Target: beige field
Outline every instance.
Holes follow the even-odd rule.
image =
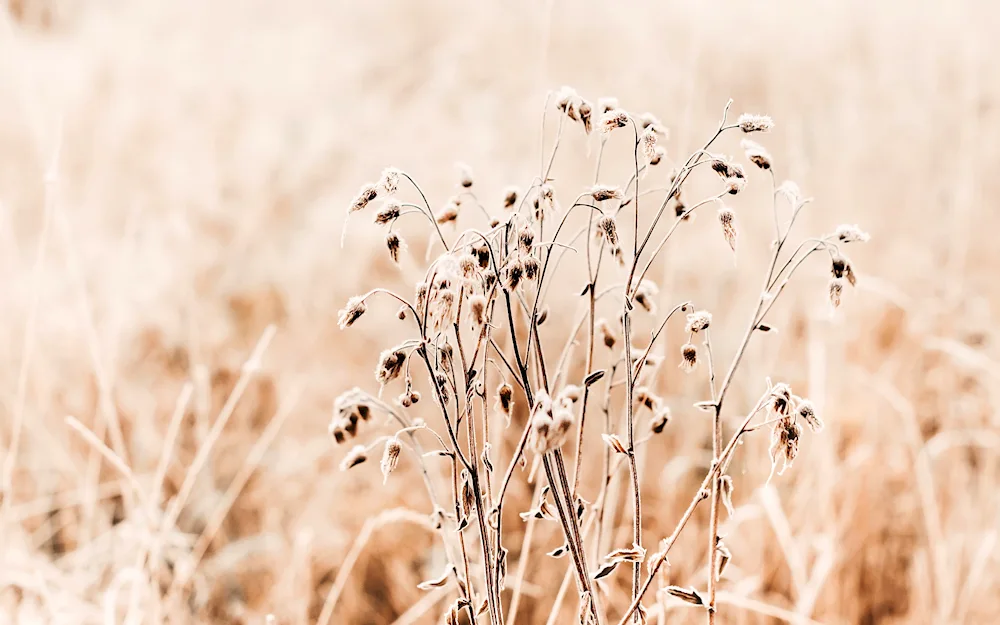
[[[377,459],[343,473],[338,467],[350,445],[335,445],[327,430],[336,396],[356,385],[375,391],[379,353],[406,336],[390,302],[378,299],[351,329],[338,329],[338,312],[350,296],[386,285],[409,297],[423,273],[427,223],[406,222],[410,250],[394,266],[369,212],[352,216],[341,247],[346,211],[358,189],[394,165],[418,180],[436,210],[455,192],[459,160],[473,167],[478,198],[497,214],[506,184],[526,188],[539,171],[542,110],[548,110],[545,155],[551,148],[557,114],[545,96],[565,84],[591,100],[614,95],[628,111],[655,113],[670,130],[666,153],[681,160],[712,134],[729,97],[733,113],[767,113],[775,130],[754,138],[771,150],[779,182],[791,178],[814,200],[796,227],[805,236],[859,223],[872,242],[849,250],[859,280],[833,316],[827,301],[828,264],[807,264],[767,319],[779,331],[752,342],[734,383],[724,425],[731,429],[771,377],[813,400],[827,425],[823,433],[804,435],[794,467],[769,481],[768,432],[749,437],[732,462],[734,514],[720,526],[733,558],[719,584],[718,623],[990,623],[1000,618],[1000,315],[1000,181],[1000,11],[990,2],[556,2],[462,3],[424,2],[7,0],[0,7],[0,453],[3,475],[0,526],[0,623],[263,623],[270,613],[280,625],[315,624],[332,594],[330,624],[441,623],[457,589],[417,589],[444,566],[439,539],[425,527],[431,508],[413,457],[406,455],[384,485]],[[772,230],[768,177],[751,171],[746,191],[731,199],[741,226],[736,264],[709,213],[687,225],[652,269],[662,309],[688,299],[714,313],[713,336],[721,360],[730,361],[758,294]],[[647,550],[671,532],[700,483],[712,459],[711,418],[691,406],[705,398],[705,377],[687,376],[673,365],[683,336],[671,333],[655,383],[674,412],[670,424],[639,453]],[[537,522],[529,555],[520,548],[533,486],[527,469],[513,474],[504,526],[510,556],[504,611],[518,588],[518,624],[545,624],[569,561],[545,556],[563,541],[559,523]],[[563,205],[592,183],[598,141],[575,128],[565,133],[552,173]],[[699,509],[671,553],[662,584],[705,587],[708,511]],[[586,306],[576,287],[555,296],[542,340],[555,353]],[[646,603],[651,623],[704,623],[706,611],[649,593]],[[631,544],[630,490],[622,472],[608,538],[614,548]],[[628,139],[611,138],[601,179],[620,181],[633,171]],[[624,568],[605,579],[608,614],[626,609],[631,580]],[[527,416],[522,406],[507,434],[493,434],[505,467]],[[426,398],[409,413],[440,425],[423,374],[414,374]],[[601,461],[583,464],[582,497],[595,500]],[[578,623],[573,586],[554,622]],[[393,430],[377,419],[357,436],[366,443]],[[712,148],[743,159],[737,135]],[[463,211],[458,229],[486,226],[474,211]],[[649,189],[668,183],[664,167],[642,178]],[[596,428],[584,459],[604,455]],[[452,482],[445,463],[432,463],[443,489]]]

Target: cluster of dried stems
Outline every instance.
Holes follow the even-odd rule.
[[[457,595],[444,614],[447,623],[488,621],[490,625],[515,622],[521,589],[515,584],[505,610],[502,594],[508,581],[508,548],[504,542],[504,500],[517,470],[543,471],[531,509],[519,514],[524,521],[550,520],[559,523],[566,543],[549,556],[569,556],[567,575],[551,612],[557,614],[571,577],[576,580],[581,624],[645,622],[644,601],[668,562],[668,554],[700,503],[709,501],[708,578],[704,588],[660,584],[659,592],[705,609],[709,624],[716,619],[716,586],[731,555],[719,535],[721,508],[731,509],[732,479],[726,473],[742,437],[770,426],[772,468],[786,468],[795,459],[803,426],[818,432],[823,425],[810,402],[793,394],[787,383],[770,383],[750,409],[728,412],[736,427],[724,433],[726,396],[753,335],[771,330],[764,320],[796,271],[816,252],[826,252],[830,263],[829,300],[839,306],[845,282],[855,283],[854,272],[840,245],[868,239],[856,226],[842,226],[829,235],[789,242],[793,224],[808,202],[793,183],[777,184],[771,155],[755,141],[742,140],[745,158],[771,185],[774,237],[759,296],[731,362],[721,370],[713,358],[712,314],[682,301],[657,318],[658,288],[645,276],[669,241],[700,207],[714,206],[722,236],[735,253],[738,235],[735,215],[723,200],[742,191],[750,175],[733,159],[709,151],[723,133],[761,134],[773,128],[769,116],[743,114],[732,124],[727,103],[720,123],[701,149],[672,164],[663,146],[668,131],[653,115],[632,115],[610,99],[593,104],[567,88],[547,100],[542,126],[544,142],[546,117],[558,116],[558,132],[539,173],[523,193],[509,188],[492,212],[477,196],[471,170],[462,166],[457,195],[437,212],[407,172],[387,168],[377,184],[364,185],[348,212],[375,211],[374,222],[387,226],[386,247],[396,261],[405,245],[394,227],[407,214],[424,218],[443,251],[429,263],[412,299],[381,287],[349,300],[339,317],[342,329],[359,321],[376,294],[398,301],[398,318],[413,326],[413,337],[383,352],[376,371],[377,396],[355,388],[338,398],[330,431],[337,443],[350,443],[376,414],[399,426],[396,432],[350,448],[341,465],[344,470],[363,464],[373,450],[381,446],[381,470],[386,480],[410,452],[421,473],[433,508],[431,519],[448,559],[448,568],[421,588],[453,586]],[[650,550],[643,536],[641,481],[636,461],[636,447],[667,430],[671,410],[653,388],[664,359],[651,351],[676,313],[686,313],[686,341],[680,349],[679,366],[686,371],[706,370],[708,398],[694,407],[711,415],[712,464],[671,533]],[[593,186],[561,206],[550,175],[563,132],[576,129],[599,135]],[[547,298],[586,296],[588,310],[570,330],[558,359],[547,353],[538,329],[548,318]],[[580,480],[586,417],[598,408],[603,412],[603,478],[592,502],[581,496]],[[610,484],[620,469],[627,471],[632,497],[632,545],[606,548]],[[621,186],[601,182],[601,164],[610,136],[625,132],[632,141],[630,176]],[[607,577],[622,564],[631,567],[631,591],[628,606],[612,615]],[[587,280],[563,295],[558,290],[559,261],[569,253],[586,259]],[[420,399],[413,377],[428,375],[429,400],[440,413],[443,432],[408,414]],[[685,184],[696,169],[719,179],[718,192],[692,204],[684,201]],[[521,401],[527,414],[509,457],[501,457],[503,428]],[[456,232],[453,226],[465,205],[484,212],[490,227]],[[646,346],[636,344],[632,320],[638,315],[651,316],[653,332]],[[608,298],[620,313],[614,321],[596,317],[597,303]],[[639,184],[663,170],[666,188],[641,193]],[[440,491],[435,456],[451,469],[447,494]],[[571,353],[584,333],[586,361],[573,368]],[[395,402],[383,398],[387,385],[404,387]],[[327,602],[321,622],[331,617],[336,596]],[[649,202],[654,192],[665,195],[658,204]],[[603,349],[604,368],[594,365]],[[411,191],[415,202],[398,200]]]

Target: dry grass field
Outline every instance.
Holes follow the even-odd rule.
[[[1000,618],[1000,222],[994,198],[1000,197],[1000,10],[988,1],[534,2],[458,2],[1,0],[0,10],[0,623],[148,623],[411,624],[444,622],[460,591],[454,581],[422,591],[417,584],[440,575],[450,557],[434,527],[417,457],[407,449],[383,485],[381,439],[396,432],[383,416],[362,424],[355,441],[338,446],[328,432],[336,398],[356,385],[377,394],[379,353],[413,336],[389,299],[376,299],[350,329],[338,328],[338,314],[350,297],[384,285],[410,298],[426,267],[429,225],[418,218],[400,222],[410,248],[393,264],[370,208],[344,219],[359,188],[393,165],[417,179],[435,212],[456,193],[460,161],[472,167],[478,200],[500,217],[506,185],[528,189],[552,147],[560,115],[546,95],[568,84],[592,102],[613,95],[631,113],[653,112],[670,131],[659,143],[678,164],[713,135],[728,98],[731,120],[746,112],[773,116],[774,130],[751,137],[771,151],[778,182],[790,178],[813,200],[794,227],[799,238],[858,223],[872,240],[848,249],[859,279],[833,315],[828,300],[829,264],[808,261],[766,318],[778,330],[753,339],[734,378],[721,424],[730,436],[771,378],[812,401],[827,427],[803,434],[794,466],[769,480],[768,431],[748,435],[728,464],[734,510],[718,521],[732,560],[717,583],[717,624],[990,623]],[[769,176],[745,162],[738,129],[711,147],[747,166],[747,190],[728,198],[740,226],[735,264],[710,207],[681,227],[650,269],[661,313],[686,300],[713,313],[712,337],[720,364],[733,359],[757,299],[773,236]],[[649,378],[673,417],[634,457],[642,484],[644,546],[651,555],[675,527],[713,462],[712,415],[692,406],[709,398],[704,365],[689,376],[675,365],[684,336],[680,320],[662,339],[666,363]],[[510,482],[502,520],[508,579],[500,597],[505,625],[580,622],[575,577],[555,610],[554,599],[574,560],[545,555],[565,541],[559,521],[520,519],[545,479],[532,452]],[[697,508],[643,601],[650,623],[703,623],[707,612],[656,589],[670,585],[706,591],[710,510]],[[592,185],[601,138],[567,122],[551,172],[563,208]],[[582,257],[567,251],[567,288],[557,283],[539,337],[552,361],[586,308]],[[586,546],[587,555],[632,545],[632,484],[624,467],[611,484],[603,545]],[[494,415],[491,436],[496,472],[507,468],[529,416],[519,389],[510,427]],[[579,495],[597,501],[604,451],[600,417],[588,419]],[[631,127],[610,134],[600,180],[621,185],[633,171]],[[601,580],[602,623],[616,624],[631,600],[631,564]],[[424,399],[406,412],[444,433],[425,372],[413,372]],[[486,592],[476,519],[466,532],[476,597]],[[446,238],[489,225],[474,206],[443,227]],[[377,443],[367,464],[339,469],[353,442]],[[689,202],[719,191],[711,171],[692,175]],[[425,460],[442,495],[453,487],[449,462]],[[583,333],[567,365],[577,384],[586,374]],[[641,176],[642,190],[669,185],[669,164]],[[636,322],[636,345],[645,346],[652,324],[648,315]],[[610,417],[621,423],[624,391],[612,397]],[[617,226],[631,242],[631,212],[624,210]],[[488,369],[490,411],[499,367]],[[382,397],[392,402],[403,387],[392,381]],[[639,209],[646,221],[663,195]],[[593,368],[612,366],[606,349]]]

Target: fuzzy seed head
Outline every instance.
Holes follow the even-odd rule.
[[[510,384],[504,382],[497,388],[497,405],[505,416],[506,415],[509,419],[513,405],[513,389]]]
[[[783,460],[782,468],[777,472],[780,476],[787,468],[791,467],[797,455],[802,429],[794,420],[785,418],[778,421],[772,430],[770,447],[769,451],[772,465],[772,473],[777,465],[779,458]]]
[[[743,139],[740,146],[744,149],[746,158],[752,163],[762,170],[767,170],[771,169],[771,157],[768,151],[761,145],[749,139]]]
[[[797,417],[805,422],[812,432],[817,433],[821,432],[824,427],[824,423],[815,411],[815,408],[810,400],[803,400],[799,402],[797,409]]]
[[[657,133],[653,127],[647,127],[643,133],[641,140],[643,153],[647,160],[647,161],[651,161],[656,157],[657,139]]]
[[[728,193],[732,195],[736,195],[742,191],[746,184],[745,178],[738,177],[734,177],[725,178],[725,187]]]
[[[659,292],[656,284],[648,279],[644,279],[635,289],[634,300],[648,312],[651,313],[656,313],[656,303],[655,299]]]
[[[644,130],[650,131],[656,135],[661,135],[665,137],[668,135],[668,130],[660,121],[656,116],[651,113],[647,112],[640,115],[639,118],[640,127]]]
[[[385,225],[395,220],[400,216],[402,207],[400,203],[393,199],[388,199],[383,205],[381,210],[376,214],[375,223],[379,225]]]
[[[866,242],[870,240],[870,236],[868,233],[864,232],[856,225],[852,225],[842,224],[836,229],[834,234],[839,241],[844,243],[861,242]]]
[[[682,360],[679,366],[684,371],[688,373],[694,371],[697,365],[697,349],[692,343],[687,343],[681,347]]]
[[[611,215],[603,215],[598,219],[596,232],[597,236],[605,238],[612,247],[617,247],[618,243],[617,227],[615,218]]]
[[[390,473],[397,467],[401,450],[401,445],[399,439],[393,435],[386,443],[380,465],[381,470],[383,477],[383,483],[385,484]]]
[[[659,165],[663,159],[666,155],[666,149],[661,146],[656,146],[653,151],[653,155],[649,157],[649,165],[654,166]]]
[[[469,188],[473,186],[473,175],[471,167],[463,163],[460,163],[456,165],[459,172],[459,185],[464,188]]]
[[[367,461],[367,453],[365,447],[362,445],[356,445],[349,451],[340,464],[340,470],[345,471]]]
[[[764,132],[768,132],[774,127],[774,122],[769,116],[756,114],[751,114],[745,113],[738,118],[737,122],[743,133]]]
[[[344,308],[339,313],[338,325],[342,330],[352,325],[366,312],[367,308],[365,301],[360,296],[356,296],[349,299]]]
[[[769,396],[769,408],[775,414],[782,417],[788,417],[790,413],[792,404],[792,398],[791,389],[789,385],[785,383],[777,383],[771,389]]]
[[[525,275],[525,270],[523,264],[519,259],[516,258],[511,260],[506,269],[506,278],[507,288],[512,291],[517,289]]]
[[[378,368],[376,370],[376,379],[383,386],[399,376],[406,361],[407,355],[405,351],[399,348],[382,351]]]
[[[386,235],[385,242],[388,250],[393,261],[397,263],[399,262],[399,255],[401,250],[405,248],[405,244],[396,232],[391,232]],[[403,310],[403,314],[405,317],[405,310]]]
[[[512,210],[518,198],[518,188],[510,186],[506,188],[504,191],[503,207],[507,210]]]
[[[613,199],[620,199],[622,196],[622,192],[620,188],[611,185],[597,184],[592,187],[590,194],[595,201],[603,201]]]
[[[475,249],[475,253],[479,267],[482,269],[487,269],[490,265],[490,247],[484,243]]]
[[[733,210],[728,207],[724,207],[718,210],[718,219],[722,229],[725,240],[734,253],[736,250],[738,232],[735,225],[735,216]]]
[[[832,278],[828,285],[828,298],[833,308],[837,308],[840,306],[844,285],[844,280],[841,278]]]
[[[592,104],[586,100],[581,99],[578,108],[580,121],[584,127],[585,133],[590,134],[592,130],[593,108]]]
[[[397,193],[401,172],[397,168],[390,167],[383,170],[378,186],[382,188],[388,196]]]
[[[533,450],[540,454],[549,450],[549,436],[555,424],[553,416],[553,406],[550,396],[544,391],[538,391],[530,417],[531,429],[529,441]]]
[[[525,225],[518,234],[518,246],[522,253],[529,255],[533,247],[535,235],[534,231],[527,225]]]
[[[524,274],[524,278],[530,281],[534,280],[539,276],[541,269],[540,261],[533,256],[526,256],[522,263]]]
[[[477,294],[469,298],[469,311],[475,328],[476,327],[480,327],[486,322],[486,316],[487,302],[485,296]]]
[[[617,98],[611,97],[606,97],[598,99],[598,110],[602,115],[611,111],[619,108],[619,102]]]
[[[832,260],[831,271],[833,278],[845,278],[853,287],[856,283],[856,278],[850,260],[845,256],[838,254],[834,254]]]
[[[707,329],[710,327],[712,320],[712,314],[706,310],[702,310],[688,314],[687,319],[686,332],[694,334]]]
[[[376,185],[369,183],[363,186],[353,200],[349,210],[351,213],[362,210],[372,201],[377,198],[378,192]]]
[[[613,349],[617,340],[606,319],[601,318],[597,321],[596,328],[597,333],[600,335],[605,346],[609,349]]]
[[[453,202],[450,202],[435,215],[435,219],[438,224],[443,225],[449,223],[453,223],[457,220],[459,212],[459,207],[457,203]]]
[[[634,399],[637,405],[642,406],[652,411],[656,411],[662,403],[662,399],[647,387],[643,386],[635,389],[634,395]]]
[[[662,433],[669,422],[671,417],[671,411],[668,406],[662,405],[654,413],[650,423],[650,429],[652,433],[657,434]]]
[[[623,128],[627,126],[630,118],[626,111],[619,109],[614,109],[607,112],[602,116],[601,123],[601,131],[606,134],[618,128]]]

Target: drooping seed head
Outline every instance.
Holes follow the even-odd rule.
[[[637,404],[646,408],[652,411],[656,411],[662,403],[662,398],[655,394],[647,387],[643,386],[635,389],[634,394],[634,399]]]
[[[579,386],[570,384],[565,386],[560,393],[558,399],[561,402],[565,401],[572,404],[578,402],[582,397],[583,390]]]
[[[435,219],[438,224],[442,225],[455,222],[457,220],[459,212],[459,205],[453,202],[450,202],[435,215]]]
[[[344,308],[339,313],[338,325],[342,330],[352,325],[366,312],[367,308],[366,304],[363,298],[359,296],[354,296],[349,299]]]
[[[745,178],[738,177],[730,177],[725,180],[725,187],[728,193],[732,195],[736,195],[742,191],[746,184]]]
[[[749,139],[743,139],[740,146],[744,149],[746,158],[752,163],[762,170],[771,170],[771,157],[768,151],[761,145]]]
[[[378,186],[382,188],[388,196],[395,194],[398,189],[398,186],[401,173],[397,168],[389,167],[384,169],[380,178]]]
[[[497,404],[503,413],[509,418],[513,405],[513,389],[510,384],[504,382],[497,388]]]
[[[640,115],[639,118],[640,127],[644,130],[652,131],[655,134],[660,135],[665,137],[668,136],[668,130],[654,114],[647,112]]]
[[[524,278],[530,281],[535,280],[540,275],[541,267],[539,260],[533,256],[526,256],[522,263],[524,274]]]
[[[773,120],[768,115],[751,114],[745,113],[740,116],[737,121],[739,127],[744,133],[763,132],[768,132],[773,128],[774,124]]]
[[[592,104],[586,100],[581,98],[578,108],[578,110],[580,121],[584,127],[585,133],[590,134],[592,130],[593,108]]]
[[[622,195],[621,189],[617,186],[601,184],[597,184],[592,187],[590,191],[591,197],[596,201],[603,201],[613,199],[621,199]]]
[[[613,215],[603,215],[597,220],[596,236],[605,238],[612,247],[618,246],[618,240],[616,221]]]
[[[844,280],[841,278],[833,278],[829,281],[828,288],[828,298],[833,308],[837,308],[840,306],[844,285]]]
[[[464,163],[460,163],[456,165],[459,172],[459,185],[464,188],[469,188],[473,186],[473,173],[471,167]]]
[[[379,225],[384,225],[389,223],[396,219],[400,216],[402,208],[401,204],[394,199],[390,199],[383,203],[382,209],[376,214],[375,223]]]
[[[660,146],[656,146],[653,151],[653,155],[649,159],[649,165],[654,166],[659,165],[665,157],[667,152],[665,147]]]
[[[340,470],[345,471],[367,461],[367,452],[365,446],[361,445],[356,445],[349,451],[340,464]]]
[[[769,408],[775,414],[782,417],[788,417],[792,406],[792,398],[791,389],[789,385],[785,383],[777,383],[771,389],[769,395]]]
[[[507,187],[504,191],[503,207],[507,210],[511,210],[514,206],[517,201],[518,197],[518,188],[510,186],[512,187]]]
[[[705,310],[700,310],[687,315],[687,323],[685,331],[689,333],[697,333],[707,329],[710,327],[712,320],[712,314]]]
[[[479,267],[482,269],[487,269],[490,265],[490,257],[491,255],[489,246],[485,243],[475,248],[475,253]]]
[[[514,257],[508,264],[506,271],[506,283],[508,290],[516,290],[524,276],[524,267],[520,259]]]
[[[482,326],[486,320],[486,315],[487,301],[484,295],[476,294],[469,298],[469,310],[474,326],[477,327]]]
[[[856,276],[853,271],[852,265],[849,259],[841,254],[835,253],[832,257],[831,271],[833,278],[845,278],[853,287],[856,283]]]
[[[538,453],[543,453],[549,450],[549,435],[554,425],[552,400],[543,389],[536,394],[534,406],[532,408],[530,419],[531,429],[529,442],[531,443],[532,449]]]
[[[362,186],[355,198],[353,200],[349,210],[350,213],[362,210],[372,201],[378,196],[378,190],[375,184],[368,183]]]
[[[548,317],[549,312],[549,308],[546,306],[541,309],[538,313],[536,317],[536,323],[540,326],[545,323]]]
[[[656,284],[649,279],[644,279],[636,286],[634,297],[635,302],[644,308],[648,313],[656,313],[656,303],[655,299],[659,292]]]
[[[725,240],[734,253],[736,250],[737,240],[738,234],[735,223],[735,215],[732,209],[725,206],[718,211],[718,219],[722,229]]]
[[[684,371],[690,373],[696,368],[698,362],[697,353],[697,349],[692,343],[686,343],[681,349],[682,360],[679,366]]]
[[[403,349],[397,347],[389,350],[383,351],[380,357],[380,361],[376,371],[376,380],[383,386],[399,376],[406,361],[407,355]]]
[[[824,427],[824,423],[817,413],[811,401],[803,399],[799,402],[797,408],[797,417],[805,422],[813,433],[820,433]]]
[[[613,349],[617,340],[606,319],[601,318],[597,321],[596,328],[597,333],[600,335],[605,346],[609,349]]]
[[[603,97],[598,100],[598,110],[602,115],[611,111],[619,108],[619,102],[617,98],[611,97]]]
[[[388,250],[391,257],[394,262],[398,263],[401,250],[405,248],[405,244],[399,235],[394,232],[390,232],[386,235],[385,242]],[[405,318],[405,310],[402,311]]]
[[[602,116],[601,123],[601,131],[606,134],[618,128],[623,128],[627,126],[630,118],[626,111],[619,109],[614,109],[607,112]]]
[[[661,405],[654,413],[650,423],[650,429],[652,433],[657,434],[662,433],[669,422],[671,418],[671,411],[669,407],[665,405]]]
[[[653,127],[647,127],[644,131],[641,139],[643,153],[647,160],[648,161],[652,161],[656,155],[657,141],[658,139],[657,134]]]
[[[533,230],[530,226],[526,225],[518,232],[518,245],[523,254],[528,254],[532,251],[535,235]]]
[[[837,227],[834,234],[839,241],[844,243],[861,242],[866,242],[870,240],[870,235],[862,230],[856,225],[843,224]]]
[[[777,473],[781,475],[787,468],[791,467],[798,453],[799,441],[801,437],[802,429],[794,420],[785,418],[778,421],[772,430],[771,437],[770,454],[773,472],[779,458],[783,458],[783,466]]]
[[[380,465],[381,470],[383,477],[383,483],[385,484],[390,473],[397,467],[401,450],[401,445],[399,439],[393,435],[386,443]]]

